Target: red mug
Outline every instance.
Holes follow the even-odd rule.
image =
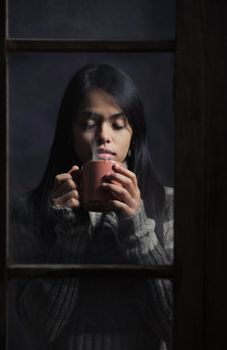
[[[104,176],[111,172],[115,161],[111,160],[92,160],[85,163],[82,168],[82,180],[81,184],[82,200],[82,205],[85,210],[97,212],[102,212],[111,210],[108,204],[108,200],[113,199],[113,195],[109,192],[101,187],[103,180]],[[112,182],[120,186],[122,184],[116,182]]]

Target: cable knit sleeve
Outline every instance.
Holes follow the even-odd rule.
[[[54,239],[45,238],[45,234],[50,236],[50,231],[40,233],[40,228],[39,223],[35,221],[33,212],[28,204],[27,198],[21,198],[17,202],[14,208],[11,221],[10,244],[10,261],[13,263],[33,264],[46,263],[76,263],[80,261],[86,244],[87,228],[88,223],[77,223],[77,217],[73,211],[67,209],[57,210],[50,207],[50,212],[51,220],[54,222],[52,235]],[[29,279],[17,282],[18,293],[18,311],[22,322],[37,336],[51,340],[55,339],[69,319],[74,306],[77,300],[79,287],[79,279],[73,278],[60,279],[40,278]]]
[[[121,215],[118,216],[118,222],[117,239],[122,251],[128,258],[132,262],[147,265],[160,265],[169,264],[172,262],[173,250],[173,189],[169,188],[165,188],[165,206],[164,211],[163,234],[164,243],[162,246],[157,237],[155,231],[155,221],[151,218],[147,217],[144,206],[142,201],[139,209],[136,215],[127,219]]]
[[[37,263],[76,263],[80,261],[85,251],[89,223],[86,219],[84,213],[76,212],[69,208],[57,209],[49,205],[48,214],[48,220],[51,224],[44,228],[41,224],[40,220],[36,220],[33,209],[29,204],[27,196],[18,199],[13,209],[10,224],[10,258],[11,262],[16,263],[30,264]]]
[[[160,243],[155,232],[155,221],[147,217],[145,211],[143,202],[136,216],[129,218],[118,216],[118,224],[117,239],[124,255],[128,258],[130,262],[145,265],[165,265],[172,263],[173,253],[173,189],[165,187],[165,202],[163,228],[163,244]],[[146,319],[149,320],[150,325],[165,343],[168,349],[171,349],[172,319],[172,285],[170,280],[164,279],[147,279],[145,283],[146,288],[137,288],[138,301]]]

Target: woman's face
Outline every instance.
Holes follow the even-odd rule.
[[[121,162],[125,160],[130,146],[132,135],[132,130],[125,115],[118,105],[114,101],[111,95],[100,89],[92,89],[87,92],[73,126],[74,146],[77,156],[82,163],[92,159],[109,159]]]

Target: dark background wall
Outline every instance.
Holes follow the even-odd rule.
[[[175,39],[175,0],[95,0],[8,0],[9,6],[9,34],[13,37],[35,38],[80,39],[109,40],[112,39],[147,40]]]

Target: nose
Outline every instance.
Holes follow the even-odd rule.
[[[103,123],[102,124],[101,123],[97,129],[96,136],[97,143],[100,144],[110,143],[111,141],[111,134],[110,129],[107,124]]]

